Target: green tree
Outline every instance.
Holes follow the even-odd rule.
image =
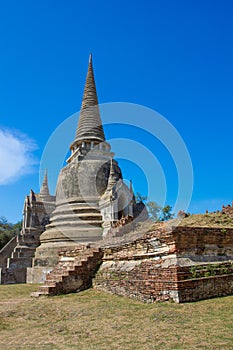
[[[152,221],[160,221],[160,217],[161,209],[162,209],[157,203],[153,201],[150,201],[146,203],[146,205],[149,217]]]
[[[1,216],[0,219],[0,225],[4,225],[8,224],[7,219],[3,216]]]
[[[14,224],[12,228],[15,233],[18,234],[19,234],[22,228],[22,220],[20,221],[15,224]]]
[[[22,221],[19,222],[13,225],[14,224],[9,223],[5,217],[0,217],[0,249],[2,249],[11,239],[13,237],[17,234],[19,234],[22,227]]]
[[[170,220],[174,217],[174,214],[172,212],[172,207],[170,205],[166,205],[163,209],[162,207],[162,212],[161,221],[165,221]]]
[[[6,232],[0,233],[0,250],[9,242],[14,235],[13,233],[8,231],[9,232]]]
[[[148,213],[149,218],[153,221],[157,221],[155,222],[162,221],[166,221],[171,219],[175,216],[174,215],[172,212],[172,207],[169,205],[167,205],[163,207],[159,206],[155,201],[149,201],[147,196],[144,196],[137,192],[136,195],[136,201],[137,203],[144,202],[144,203],[146,206]]]

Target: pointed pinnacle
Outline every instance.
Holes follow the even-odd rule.
[[[75,141],[90,140],[97,140],[102,142],[105,141],[105,138],[99,111],[98,101],[95,82],[94,76],[94,72],[92,62],[92,54],[89,58],[88,70],[85,85],[80,114],[76,135]]]
[[[43,182],[40,190],[40,194],[42,197],[46,196],[50,196],[48,185],[48,173],[46,168],[45,171]]]
[[[46,167],[45,170],[43,183],[47,183],[48,185],[48,172]]]
[[[107,192],[111,191],[111,190],[113,187],[117,182],[115,171],[114,170],[113,161],[111,158],[110,165],[110,171],[108,181],[108,183],[106,191]]]
[[[92,56],[90,53],[89,60],[88,69],[86,79],[83,97],[82,104],[82,109],[84,108],[91,107],[97,105],[98,105],[98,101],[95,83],[94,73],[92,61]]]
[[[92,65],[92,53],[90,53],[89,58],[89,65],[91,63]]]

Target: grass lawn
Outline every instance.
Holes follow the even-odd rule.
[[[127,350],[180,349],[233,349],[233,296],[179,305],[172,303],[145,304],[125,298],[111,295],[90,289],[81,293],[52,297],[30,298],[30,292],[37,289],[37,285],[19,285],[0,285],[0,350],[33,349],[49,349],[108,350],[114,350],[118,349]]]

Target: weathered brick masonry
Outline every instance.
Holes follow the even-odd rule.
[[[132,242],[124,243],[103,248],[104,252],[103,262],[93,282],[94,288],[150,302],[156,301],[171,300],[178,302],[184,302],[197,300],[219,296],[228,295],[233,293],[233,270],[231,261],[233,256],[233,229],[209,228],[176,227],[176,228],[168,230],[161,229],[147,233],[143,237]],[[202,270],[204,275],[200,275]],[[199,278],[194,278],[195,274]]]
[[[80,291],[91,287],[94,276],[96,271],[101,263],[101,259],[103,255],[102,251],[97,248],[91,248],[84,245],[78,245],[75,249],[71,250],[64,250],[60,251],[59,257],[59,261],[57,265],[51,272],[47,274],[46,279],[43,285],[39,287],[38,292],[31,293],[33,294],[31,295],[37,297],[41,295],[52,295],[63,294]]]
[[[33,294],[37,296],[43,294],[51,295],[79,291],[92,286],[96,289],[148,302],[171,300],[178,302],[187,302],[233,294],[233,229],[227,228],[179,227],[171,228],[165,224],[150,230],[144,234],[136,235],[126,235],[118,239],[108,239],[108,243],[104,241],[100,242],[97,247],[81,246],[75,250],[61,251],[58,265],[47,276],[44,286],[40,287],[39,292]]]

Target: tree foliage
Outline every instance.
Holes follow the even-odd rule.
[[[172,207],[170,205],[166,205],[163,209],[162,207],[162,219],[160,220],[165,221],[172,219],[174,216],[174,214],[172,212]]]
[[[161,210],[162,208],[158,205],[157,204],[157,203],[153,201],[149,201],[145,203],[146,205],[149,217],[151,219],[154,221],[160,221],[160,216]]]
[[[8,241],[17,234],[21,232],[20,231],[22,227],[22,221],[18,222],[19,223],[13,224],[9,223],[5,217],[0,217],[0,251],[8,242]]]
[[[167,205],[163,207],[159,206],[155,201],[149,201],[147,196],[143,196],[139,193],[137,193],[136,196],[136,202],[144,202],[146,206],[148,212],[149,218],[153,221],[157,221],[155,222],[162,221],[166,221],[171,219],[175,216],[174,215],[172,212],[172,207],[169,205]]]

